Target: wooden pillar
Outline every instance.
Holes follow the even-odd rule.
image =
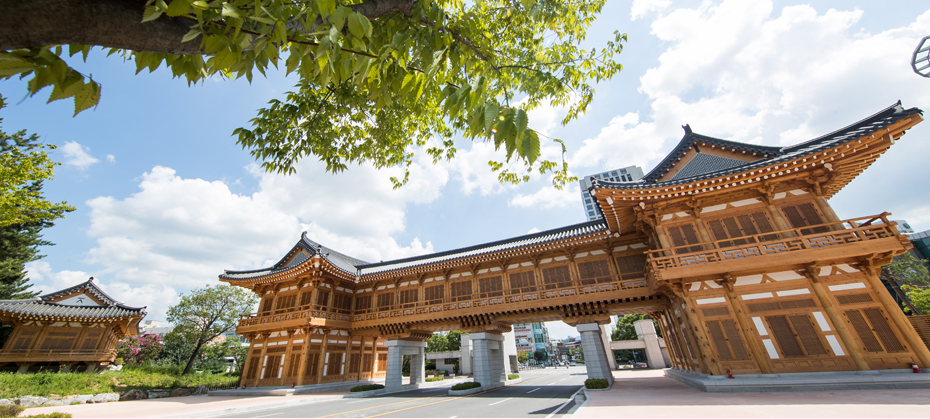
[[[676,335],[680,335],[680,342],[683,354],[687,356],[686,359],[690,370],[699,372],[708,373],[709,369],[706,366],[704,360],[701,355],[697,350],[697,345],[691,329],[686,323],[685,313],[686,307],[678,307],[681,314],[680,318],[674,316],[672,309],[670,309],[670,316],[677,331]],[[673,299],[669,298],[675,306],[682,302],[677,298]]]
[[[678,351],[674,344],[669,332],[666,322],[666,317],[667,313],[663,311],[656,314],[657,318],[656,319],[659,325],[660,330],[664,339],[671,363],[674,368],[681,369]]]
[[[821,305],[826,312],[838,334],[843,341],[858,370],[871,370],[867,358],[854,335],[847,326],[846,318],[838,310],[832,299],[828,294],[820,280],[819,275],[819,267],[815,266],[810,266],[803,271],[809,284],[814,291]]]
[[[742,338],[748,347],[754,361],[762,374],[772,374],[772,369],[768,355],[764,348],[760,346],[760,341],[758,337],[758,333],[753,333],[754,329],[751,323],[749,314],[744,312],[738,296],[734,290],[735,278],[728,276],[718,283],[723,286],[726,292],[727,298],[731,311],[736,319]]]
[[[320,329],[323,334],[320,356],[318,358],[318,364],[316,382],[317,384],[321,384],[324,376],[324,371],[326,364],[327,356],[328,342],[330,335],[330,329]]]
[[[319,305],[318,301],[319,297],[319,287],[321,286],[321,282],[318,280],[316,280],[311,283],[312,290],[311,291],[311,297],[310,304],[313,305]]]
[[[654,228],[660,244],[663,249],[669,249],[673,247],[671,244],[664,226],[658,225]]]
[[[369,370],[369,378],[373,378],[375,371],[376,373],[377,359],[377,345],[379,338],[377,337],[372,338],[371,363]]]
[[[695,345],[703,365],[707,369],[707,373],[713,375],[719,375],[722,373],[721,368],[714,355],[707,340],[707,332],[700,322],[700,318],[691,312],[692,308],[688,297],[685,290],[686,284],[676,284],[678,288],[675,293],[684,304],[682,311],[684,320]],[[676,294],[681,293],[681,295]]]
[[[47,336],[49,327],[49,322],[47,322],[37,334],[35,339],[32,343],[31,347],[27,348],[22,348],[25,349],[32,350],[36,350],[40,348],[43,340]],[[116,326],[110,326],[111,329]]]
[[[266,367],[266,361],[267,351],[269,340],[269,333],[259,335],[259,338],[262,339],[262,346],[260,351],[258,360],[259,364],[257,368],[256,382],[255,384],[262,380],[265,374],[264,371]]]
[[[673,313],[669,308],[664,313],[666,324],[669,334],[666,340],[667,345],[671,341],[678,355],[678,360],[679,368],[691,370],[697,370],[692,364],[682,340],[682,332],[680,328],[676,329],[676,323],[673,318]]]
[[[902,334],[909,345],[912,351],[918,359],[921,365],[926,365],[930,366],[930,352],[901,309],[900,305],[894,301],[882,283],[878,275],[880,271],[880,267],[873,264],[870,268],[863,271],[869,284],[875,292],[883,306],[883,307]]]
[[[712,375],[719,375],[724,374],[725,370],[720,365],[715,352],[709,340],[710,335],[708,330],[701,310],[686,309],[686,313],[696,330],[695,334],[700,342],[702,354],[708,358],[708,366],[711,371],[717,371]],[[690,298],[686,298],[687,304],[691,304]]]

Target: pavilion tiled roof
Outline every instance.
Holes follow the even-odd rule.
[[[138,308],[126,306],[104,293],[94,282],[93,278],[87,281],[67,288],[30,299],[18,300],[0,300],[0,311],[13,314],[46,317],[85,318],[114,318],[138,315],[145,316],[145,307]],[[54,303],[47,301],[73,293],[76,291],[84,291],[92,293],[107,305],[101,306],[83,306]]]
[[[219,278],[234,280],[250,279],[285,271],[299,264],[318,253],[333,265],[357,278],[367,275],[457,259],[499,251],[535,245],[607,230],[607,225],[602,219],[587,222],[469,247],[396,260],[373,263],[369,263],[348,256],[325,247],[307,238],[305,233],[287,256],[272,267],[247,271],[226,271]],[[292,252],[298,248],[307,251],[297,256],[303,255],[299,262],[297,257],[290,259]]]
[[[923,114],[919,108],[904,109],[899,102],[869,117],[823,136],[795,145],[783,147],[773,147],[742,143],[715,138],[693,133],[689,126],[685,126],[685,135],[676,147],[651,171],[639,181],[629,182],[610,182],[593,179],[591,189],[622,189],[631,190],[680,185],[690,183],[694,181],[733,174],[789,160],[828,149],[834,146],[878,131],[914,114]],[[702,143],[762,154],[763,158],[741,164],[725,165],[705,164],[688,173],[695,173],[689,176],[677,175],[671,179],[663,181],[657,181],[683,155],[696,143]]]

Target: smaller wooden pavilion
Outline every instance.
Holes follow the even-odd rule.
[[[12,332],[0,351],[0,370],[14,370],[23,373],[44,368],[53,371],[68,372],[73,368],[83,366],[87,372],[93,372],[98,365],[112,363],[116,357],[116,344],[122,336],[139,334],[138,325],[146,313],[144,308],[128,307],[110,297],[99,288],[91,277],[88,281],[51,293],[30,299],[20,300],[0,300],[0,323],[14,327]]]

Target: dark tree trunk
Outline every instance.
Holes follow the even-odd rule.
[[[180,42],[193,25],[188,21],[163,15],[150,22],[142,23],[145,0],[0,0],[0,50],[5,50],[52,45],[78,44],[126,49],[136,51],[175,54],[201,54],[199,38],[185,43]],[[363,3],[352,5],[352,9],[372,19],[393,13],[408,15],[415,0],[370,0]]]
[[[199,354],[199,352],[204,342],[198,341],[198,343],[190,357],[188,361],[184,370],[181,375],[187,375],[191,370],[194,362],[196,358]]]

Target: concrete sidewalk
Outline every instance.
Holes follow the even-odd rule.
[[[349,390],[334,391],[284,397],[276,396],[254,397],[198,396],[181,397],[95,404],[30,408],[25,411],[22,416],[44,413],[59,412],[71,413],[74,418],[139,418],[162,417],[206,417],[229,413],[240,413],[276,407],[341,399]]]
[[[706,393],[664,376],[664,370],[613,370],[615,381],[610,391],[588,391],[590,398],[585,405],[577,410],[573,418],[656,417],[660,418],[671,417],[699,418],[712,417],[873,417],[930,418],[930,392],[926,389],[862,390],[834,390],[799,392],[734,393]]]

